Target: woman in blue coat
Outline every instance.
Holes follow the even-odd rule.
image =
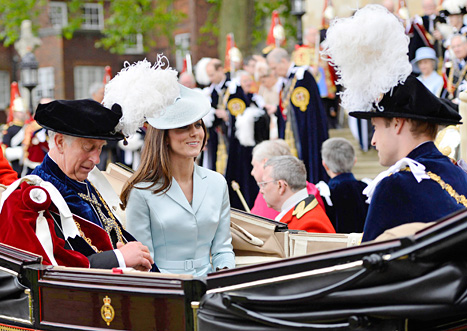
[[[230,231],[230,208],[228,190],[224,177],[220,174],[198,166],[194,162],[206,143],[206,130],[202,119],[210,110],[209,101],[200,93],[180,85],[180,97],[157,118],[147,118],[149,125],[146,135],[140,166],[123,189],[121,199],[126,210],[127,228],[136,238],[149,247],[150,253],[161,272],[202,276],[220,269],[235,267],[235,263]]]

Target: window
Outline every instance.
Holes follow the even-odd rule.
[[[8,71],[0,71],[0,108],[5,110],[6,106],[10,103],[10,79]]]
[[[38,74],[39,82],[38,86],[34,90],[34,99],[37,103],[43,98],[50,98],[55,99],[54,91],[55,87],[54,72],[54,67],[43,67],[38,69]]]
[[[89,89],[92,84],[96,82],[103,82],[104,77],[105,73],[105,66],[76,66],[74,69],[74,98],[77,99],[91,98],[91,95]]]
[[[139,54],[144,52],[143,45],[143,38],[142,34],[132,34],[127,37],[125,43],[125,53],[128,54]]]
[[[104,26],[104,22],[103,11],[102,5],[97,3],[85,3],[82,8],[83,12],[83,22],[81,28],[91,30],[102,30]]]
[[[51,1],[49,4],[49,19],[51,23],[54,28],[61,28],[67,25],[67,6],[65,2],[57,2]]]
[[[179,72],[183,69],[185,56],[189,53],[190,43],[190,34],[188,33],[185,33],[181,34],[175,35],[176,55],[176,68]]]

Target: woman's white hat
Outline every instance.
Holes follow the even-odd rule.
[[[416,50],[415,57],[411,62],[414,68],[414,72],[419,72],[419,69],[417,63],[421,60],[426,59],[430,59],[435,61],[435,65],[437,65],[438,59],[437,59],[435,50],[429,47],[421,47]]]
[[[166,107],[161,115],[157,117],[146,118],[148,123],[155,128],[160,129],[170,129],[179,128],[194,123],[202,118],[209,113],[211,106],[208,98],[199,91],[188,88],[178,83],[180,91],[180,95],[175,100],[173,104]]]

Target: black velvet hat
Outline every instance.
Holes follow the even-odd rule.
[[[461,117],[458,112],[457,105],[448,100],[442,99],[437,97],[426,88],[417,78],[410,75],[405,82],[394,87],[391,91],[387,92],[379,103],[373,107],[373,111],[358,111],[350,112],[349,115],[358,118],[365,119],[369,119],[373,117],[383,117],[392,118],[396,117],[413,119],[445,125],[460,124]]]
[[[114,104],[110,110],[99,103],[91,99],[83,99],[81,100],[56,100],[46,104],[39,104],[35,114],[34,119],[43,127],[49,130],[68,135],[86,138],[109,140],[120,140],[124,138],[123,134],[114,130],[123,114],[120,105]]]

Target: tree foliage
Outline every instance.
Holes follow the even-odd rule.
[[[0,39],[6,47],[11,45],[20,38],[20,32],[21,22],[24,20],[31,20],[33,23],[33,31],[37,31],[38,28],[37,21],[41,8],[45,5],[46,1],[42,0],[37,1],[35,0],[0,0]]]
[[[252,23],[254,26],[252,33],[251,44],[251,48],[260,48],[264,46],[269,29],[272,13],[275,9],[279,12],[281,23],[284,27],[287,38],[292,39],[288,36],[295,36],[296,32],[295,21],[297,19],[290,14],[291,9],[289,0],[254,0],[254,18]],[[223,1],[232,1],[230,0],[206,0],[213,5],[212,6],[208,14],[208,18],[200,31],[203,37],[207,38],[209,32],[220,38],[225,38],[225,36],[219,36],[221,22],[218,21],[219,15]],[[246,13],[235,13],[235,15],[246,15]]]
[[[113,53],[123,53],[127,45],[128,38],[137,34],[142,34],[145,48],[149,46],[154,46],[154,34],[167,36],[169,41],[173,42],[172,34],[177,23],[184,17],[181,12],[173,10],[173,0],[105,0],[101,0],[96,3],[107,4],[110,15],[105,15],[103,35],[95,45],[101,47]],[[6,47],[12,44],[20,37],[20,27],[23,20],[28,19],[32,21],[34,32],[38,31],[38,21],[39,13],[45,11],[47,4],[47,0],[0,0],[0,39]],[[66,39],[71,39],[76,31],[80,29],[82,22],[82,4],[86,2],[95,2],[97,1],[67,0],[68,24],[62,30],[62,34]]]

